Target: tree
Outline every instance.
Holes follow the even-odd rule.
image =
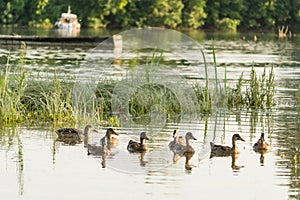
[[[205,20],[207,16],[204,9],[206,4],[205,0],[183,0],[184,7],[183,10],[182,18],[183,21],[182,26],[186,27],[190,27],[195,29],[201,27],[205,22]]]
[[[152,23],[151,25],[158,26],[165,26],[171,28],[175,28],[179,25],[181,24],[181,12],[184,6],[182,2],[179,0],[156,0],[154,4],[153,3],[153,8],[152,13],[149,18]]]

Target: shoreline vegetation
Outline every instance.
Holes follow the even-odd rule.
[[[85,123],[93,121],[101,124],[105,123],[111,126],[119,126],[119,119],[113,115],[111,109],[113,94],[117,81],[111,80],[100,80],[98,83],[91,112],[86,112],[88,105],[83,104],[84,106],[80,108],[76,108],[72,101],[72,95],[75,78],[71,76],[64,80],[60,80],[55,72],[49,78],[33,77],[30,73],[26,73],[24,69],[26,62],[26,47],[23,43],[22,50],[17,65],[12,67],[8,57],[5,70],[0,72],[0,126],[24,125],[28,126],[40,123],[49,123],[55,126],[66,124],[71,125]],[[221,103],[228,109],[271,109],[275,104],[275,77],[273,67],[269,69],[265,67],[263,73],[260,75],[256,72],[254,67],[252,67],[249,80],[246,80],[242,72],[235,87],[229,87],[226,78],[226,69],[224,81],[220,84],[223,88],[224,97]],[[153,105],[160,104],[163,106],[169,116],[173,116],[180,115],[181,109],[181,105],[175,94],[163,85],[151,84],[140,87],[130,98],[128,112],[133,116],[138,118],[146,115],[150,112]],[[213,91],[208,86],[210,80],[207,78],[204,85],[197,83],[193,83],[192,87],[197,99],[199,107],[197,108],[196,112],[202,115],[210,115],[212,111]],[[163,54],[157,54],[153,53],[152,60],[148,64],[150,67],[160,61]],[[214,68],[217,74],[217,64],[215,60]]]
[[[288,25],[288,30],[293,33],[300,29],[300,3],[295,0],[286,1],[266,0],[254,0],[250,2],[245,0],[228,1],[222,0],[211,1],[203,0],[155,0],[151,1],[123,0],[115,1],[97,0],[99,1],[91,0],[74,2],[67,0],[48,1],[42,0],[33,1],[27,0],[10,2],[9,0],[4,0],[0,5],[0,10],[4,11],[0,15],[0,26],[19,26],[42,27],[52,27],[61,14],[67,11],[69,6],[71,6],[72,12],[78,15],[82,27],[91,27],[98,28],[102,27],[112,29],[125,29],[137,27],[145,27],[150,26],[163,27],[175,29],[202,29],[225,30],[235,31],[238,30],[270,30],[277,33],[288,34],[284,30]]]

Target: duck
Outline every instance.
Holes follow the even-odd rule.
[[[149,139],[146,134],[146,132],[141,132],[140,137],[140,143],[132,140],[129,141],[127,146],[127,150],[130,152],[146,152],[148,149],[147,145],[143,142],[146,140],[150,140]]]
[[[267,152],[271,150],[271,147],[269,143],[268,145],[267,141],[266,143],[264,137],[264,133],[261,133],[260,139],[253,145],[253,148],[255,152],[263,151]]]
[[[99,156],[107,155],[109,153],[110,149],[108,143],[108,139],[106,138],[104,138],[102,142],[104,142],[100,145],[92,144],[87,144],[87,149],[88,155],[92,155]]]
[[[117,146],[119,141],[118,138],[112,137],[112,135],[119,135],[119,134],[115,132],[112,128],[108,128],[106,132],[105,136],[100,139],[100,144],[103,146],[106,142],[108,146],[113,147]]]
[[[101,162],[102,168],[105,168],[106,166],[106,159],[109,154],[110,156],[110,148],[108,144],[108,138],[105,137],[102,142],[103,142],[101,146],[94,144],[87,144],[87,149],[88,155],[99,156],[103,157]]]
[[[58,141],[71,140],[73,140],[79,143],[83,141],[90,132],[99,132],[91,125],[86,125],[86,126],[83,131],[79,129],[73,128],[62,128],[55,131],[58,136]]]
[[[170,150],[171,150],[174,148],[175,144],[180,144],[185,145],[185,142],[182,136],[179,136],[178,138],[178,132],[179,131],[175,130],[173,132],[173,138],[174,140],[169,143],[168,146]]]
[[[232,137],[232,147],[227,146],[217,145],[212,142],[210,142],[211,150],[211,154],[210,156],[211,158],[215,156],[229,156],[233,154],[238,154],[240,153],[237,147],[236,142],[236,141],[240,140],[245,142],[245,140],[238,134],[234,134]]]
[[[197,140],[193,135],[191,132],[187,132],[185,136],[186,145],[182,144],[178,143],[180,142],[174,144],[174,146],[172,150],[175,153],[173,154],[178,154],[180,156],[187,154],[194,154],[195,152],[195,151],[191,145],[189,144],[189,140]]]

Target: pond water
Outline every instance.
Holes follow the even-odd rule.
[[[214,45],[218,67],[218,77],[223,79],[226,68],[228,85],[234,87],[241,73],[248,79],[252,65],[260,74],[265,66],[269,69],[274,66],[276,89],[276,106],[271,110],[259,110],[233,109],[222,114],[209,117],[191,116],[186,120],[166,120],[161,123],[146,125],[135,123],[113,128],[119,133],[119,144],[106,159],[106,168],[102,168],[100,157],[88,156],[83,144],[69,145],[56,141],[55,129],[50,126],[36,127],[20,127],[2,128],[0,134],[0,199],[71,199],[94,198],[115,199],[119,198],[164,199],[181,199],[185,198],[198,199],[261,199],[265,198],[280,199],[299,199],[300,181],[299,159],[300,139],[300,125],[299,114],[296,109],[296,94],[300,79],[299,57],[300,41],[298,37],[279,40],[272,34],[255,33],[259,40],[253,41],[254,33],[238,33],[234,34],[218,33],[206,33],[199,31],[184,32],[196,41],[206,52],[209,64],[212,64],[212,41]],[[126,77],[136,63],[146,63],[142,60],[150,54],[125,49],[130,47],[125,38],[122,56],[112,50],[97,49],[92,51],[90,46],[27,46],[27,70],[34,75],[50,77],[55,70],[60,78],[78,75],[78,71],[86,78],[93,75],[102,78],[122,80]],[[197,60],[199,52],[186,37],[178,51],[188,52],[186,57],[174,55],[171,50],[166,50],[162,63],[175,70],[168,74],[164,71],[158,77],[174,81],[169,75],[175,73],[189,84],[204,81],[205,73],[201,61]],[[173,164],[173,154],[167,147],[172,138],[173,129],[178,129],[181,136],[190,130],[198,140],[190,142],[196,151],[190,161],[190,169],[185,169],[185,158],[181,158]],[[209,141],[231,145],[231,136],[238,132],[246,142],[237,142],[241,152],[238,157],[209,157]],[[125,149],[129,139],[137,139],[140,131],[146,131],[150,139],[147,143],[150,150],[146,154],[130,153]],[[1,70],[9,54],[12,62],[16,61],[21,49],[17,46],[0,46]],[[259,139],[261,131],[265,133],[266,141],[270,143],[272,148],[270,152],[262,155],[254,152],[252,146]],[[92,142],[98,142],[105,132],[106,127],[97,126],[99,133],[93,135]],[[136,42],[130,37],[130,44]]]

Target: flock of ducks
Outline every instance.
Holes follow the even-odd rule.
[[[119,142],[118,138],[113,136],[119,136],[112,128],[108,128],[105,135],[100,140],[100,145],[95,144],[91,144],[90,140],[92,132],[99,132],[91,125],[87,125],[83,131],[78,129],[70,128],[64,128],[56,130],[58,136],[57,140],[62,141],[69,144],[74,144],[84,142],[84,147],[87,149],[88,155],[98,155],[102,156],[102,166],[105,167],[105,160],[106,156],[110,154],[111,148],[117,146]],[[174,153],[173,160],[174,164],[181,157],[186,157],[185,165],[186,169],[191,169],[190,159],[194,155],[195,151],[191,145],[189,141],[192,140],[197,140],[191,132],[187,132],[184,138],[178,135],[178,131],[174,129],[173,135],[173,139],[168,146],[170,150]],[[211,151],[210,158],[215,157],[232,156],[234,157],[240,153],[236,143],[238,141],[246,141],[238,134],[234,134],[232,137],[232,146],[228,146],[220,145],[210,142]],[[130,152],[138,152],[142,153],[147,151],[148,147],[144,140],[150,140],[144,131],[140,135],[140,142],[131,140],[130,139],[127,145],[127,150]],[[253,146],[253,150],[258,153],[261,153],[261,156],[265,153],[271,150],[270,144],[267,143],[264,138],[264,133],[261,133],[261,136],[257,142]],[[261,162],[263,162],[263,158],[261,157]]]

